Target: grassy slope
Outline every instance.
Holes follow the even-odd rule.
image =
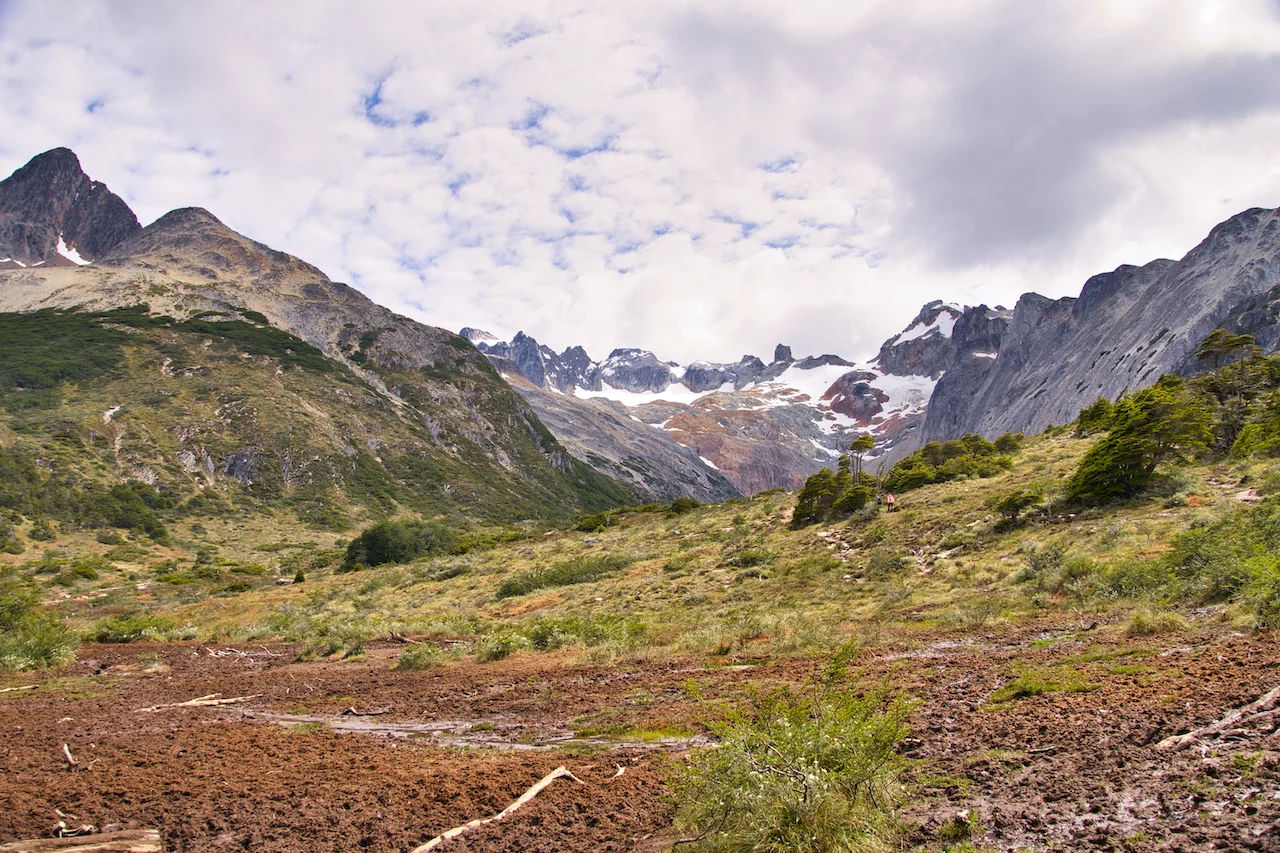
[[[155,484],[179,503],[197,494],[217,497],[212,506],[192,509],[196,516],[280,516],[279,525],[337,530],[394,512],[506,522],[523,518],[563,518],[578,510],[625,502],[626,491],[566,456],[540,424],[522,421],[522,404],[476,353],[455,353],[455,361],[427,372],[381,371],[422,408],[399,404],[297,339],[255,321],[161,320],[133,308],[96,315],[45,313],[0,316],[0,448],[19,449],[59,477],[111,482],[132,478]],[[227,475],[227,458],[237,455],[240,480]]]
[[[1175,477],[1182,492],[1172,499],[1157,497],[999,532],[986,497],[1020,488],[1056,488],[1092,442],[1059,434],[1029,439],[1013,470],[990,479],[961,481],[918,489],[905,495],[901,512],[793,531],[787,525],[794,498],[777,493],[695,510],[685,515],[631,512],[619,524],[594,533],[513,529],[522,538],[485,550],[343,575],[334,573],[339,557],[331,542],[293,525],[266,526],[225,519],[180,522],[172,526],[180,547],[206,541],[222,544],[217,559],[196,565],[190,552],[157,549],[93,580],[76,581],[68,591],[87,597],[63,608],[82,627],[110,613],[149,610],[173,618],[173,635],[240,640],[273,637],[324,641],[331,650],[390,632],[477,640],[477,649],[499,641],[511,647],[583,642],[591,655],[694,653],[738,660],[820,651],[854,634],[872,638],[886,628],[901,634],[999,630],[1000,624],[1054,612],[1077,615],[1129,609],[1137,602],[1119,598],[1104,581],[1110,568],[1158,559],[1176,533],[1234,510],[1242,478],[1262,479],[1265,463],[1222,464],[1180,470]],[[608,554],[629,562],[604,579],[501,597],[498,589],[515,576]],[[83,533],[58,541],[71,553],[110,551]],[[1063,551],[1034,577],[1028,571],[1037,554],[1052,554]],[[301,567],[306,584],[275,586],[272,575],[292,576]],[[1224,619],[1250,620],[1242,606],[1221,610]],[[157,582],[157,575],[172,575],[176,555],[180,584]],[[242,590],[226,590],[238,578]]]

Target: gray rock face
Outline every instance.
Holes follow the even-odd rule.
[[[1032,432],[1071,421],[1084,406],[1103,396],[1111,399],[1154,383],[1164,372],[1200,370],[1193,353],[1208,332],[1225,324],[1252,331],[1272,350],[1280,336],[1272,322],[1272,291],[1280,285],[1280,211],[1252,208],[1216,226],[1207,238],[1179,261],[1158,260],[1141,267],[1123,266],[1088,280],[1079,297],[1052,300],[1034,293],[1022,296],[1001,332],[993,318],[971,324],[969,335],[999,339],[997,359],[965,358],[949,368],[935,389],[927,411],[923,440],[949,439],[971,431],[990,436],[1009,430]]]
[[[553,392],[508,374],[510,384],[532,407],[540,420],[572,454],[585,461],[599,471],[627,485],[640,497],[648,501],[668,502],[680,497],[691,497],[702,502],[716,502],[741,495],[738,489],[717,470],[705,464],[694,449],[681,445],[665,431],[634,419],[622,404],[600,398],[582,399],[566,394]],[[501,370],[505,365],[499,360],[494,363]]]
[[[601,380],[617,388],[637,393],[664,391],[676,381],[671,368],[677,365],[660,361],[652,352],[631,348],[620,348],[612,351],[600,366],[599,373]]]
[[[92,180],[84,173],[75,154],[66,148],[57,148],[37,156],[0,183],[0,255],[28,266],[42,262],[68,263],[56,252],[60,235],[66,246],[77,251],[84,260],[96,261],[117,245],[140,230],[137,218],[122,199],[109,191],[106,185]]]
[[[898,375],[926,375],[936,378],[946,369],[954,354],[957,343],[952,339],[953,325],[962,313],[960,309],[937,300],[926,304],[903,332],[887,340],[880,349],[877,362],[886,373]]]

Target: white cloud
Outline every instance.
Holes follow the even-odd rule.
[[[1118,3],[1096,0],[925,2],[567,2],[458,4],[442,2],[302,3],[32,2],[8,3],[0,20],[0,85],[10,118],[0,130],[0,170],[57,144],[74,147],[88,172],[124,196],[146,222],[175,206],[204,205],[235,229],[301,257],[396,309],[434,324],[527,332],[557,348],[581,342],[597,358],[615,346],[641,346],[680,361],[770,354],[779,340],[805,351],[865,355],[903,326],[929,298],[1009,304],[1024,290],[1071,294],[1094,272],[1187,250],[1219,220],[1248,206],[1280,204],[1280,52],[1280,16],[1267,1]]]

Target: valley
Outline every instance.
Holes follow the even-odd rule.
[[[1280,561],[1280,358],[1276,358],[1277,213],[1253,209],[1228,220],[1187,256],[1091,278],[1077,300],[1025,295],[1013,309],[931,302],[869,361],[822,355],[680,365],[631,347],[594,362],[580,346],[557,354],[523,333],[506,343],[472,328],[457,334],[397,315],[303,261],[237,234],[205,209],[179,208],[145,227],[59,148],[0,184],[0,428],[0,844],[54,835],[156,829],[166,850],[413,850],[444,831],[499,814],[558,766],[569,770],[508,815],[438,844],[442,850],[750,850],[764,837],[777,849],[923,851],[1274,849],[1280,831]]]

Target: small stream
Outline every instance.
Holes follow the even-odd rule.
[[[581,736],[568,729],[538,728],[496,721],[474,721],[452,720],[424,722],[402,721],[387,721],[360,715],[324,715],[279,713],[257,710],[244,713],[245,718],[257,719],[283,726],[321,725],[333,731],[412,739],[444,747],[477,748],[507,750],[546,750],[577,747],[600,749],[628,748],[667,751],[677,751],[709,744],[709,739],[700,735],[672,737],[629,737],[625,735],[600,735]]]

